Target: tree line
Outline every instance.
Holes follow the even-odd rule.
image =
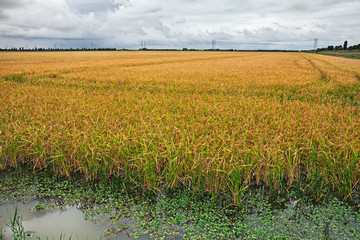
[[[336,50],[334,51],[341,50],[354,50],[359,49],[360,51],[360,44],[355,45],[351,46],[348,47],[348,42],[346,41],[345,40],[343,45],[333,46],[335,45],[329,45],[328,47],[322,48],[318,48],[315,50],[320,51],[331,51]]]

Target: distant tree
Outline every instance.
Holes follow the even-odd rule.
[[[331,51],[334,50],[334,46],[328,46],[328,48],[327,49]]]
[[[343,49],[344,48],[345,51],[347,48],[347,46],[348,42],[346,40],[344,43]]]
[[[360,44],[356,45],[354,45],[348,48],[351,49],[360,49]]]

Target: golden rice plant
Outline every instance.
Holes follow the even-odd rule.
[[[351,197],[357,188],[360,177],[360,119],[359,115],[360,93],[360,61],[305,53],[202,52],[59,52],[7,53],[0,55],[0,169],[25,165],[37,169],[47,168],[68,177],[78,172],[88,179],[108,178],[112,176],[120,176],[145,191],[160,191],[184,186],[200,193],[228,194],[236,204],[241,201],[241,194],[252,184],[265,184],[274,190],[285,190],[301,182],[315,199],[322,199],[325,189],[336,190],[346,198]]]

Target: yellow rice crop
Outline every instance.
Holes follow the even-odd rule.
[[[360,112],[360,61],[305,53],[198,52],[14,52],[2,52],[0,58],[0,168],[28,165],[35,169],[50,168],[56,173],[68,176],[79,171],[88,179],[120,176],[145,190],[158,191],[184,186],[196,191],[229,194],[236,204],[243,190],[251,183],[266,184],[272,189],[284,189],[301,182],[315,198],[322,198],[323,189],[329,187],[348,197],[356,190],[360,175]]]

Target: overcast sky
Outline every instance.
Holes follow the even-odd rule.
[[[348,45],[360,44],[360,0],[206,0],[0,0],[0,48],[21,47],[55,47],[59,48],[82,47],[88,48],[95,47],[109,47],[137,49],[141,46],[141,41],[146,41],[147,48],[212,48],[211,41],[216,39],[216,47],[222,49],[232,48],[239,49],[312,49],[315,36],[319,39],[318,47],[343,44],[344,40],[348,40]]]

